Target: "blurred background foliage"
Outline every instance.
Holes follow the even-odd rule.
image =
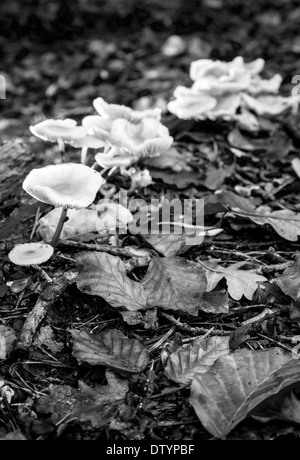
[[[0,11],[0,71],[7,79],[7,102],[0,105],[0,112],[10,118],[17,118],[22,115],[43,117],[48,116],[74,115],[75,105],[79,116],[91,106],[91,100],[101,94],[109,100],[132,105],[138,99],[149,96],[150,104],[168,100],[177,84],[190,84],[188,73],[190,62],[195,59],[206,58],[230,60],[240,54],[248,61],[262,56],[266,61],[265,77],[279,71],[284,77],[283,92],[290,92],[292,75],[300,74],[300,5],[298,0],[75,0],[1,0]],[[182,50],[171,55],[165,52],[164,46],[169,37],[178,34],[183,42]],[[67,112],[62,111],[68,104]]]

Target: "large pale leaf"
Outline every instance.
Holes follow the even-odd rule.
[[[263,351],[256,351],[245,349],[239,350],[219,358],[207,372],[203,374],[197,373],[192,383],[190,401],[204,427],[214,436],[222,439],[260,403],[290,385],[300,381],[300,360],[293,359],[291,354],[286,352],[279,348],[274,348]]]
[[[122,260],[118,257],[110,255],[106,253],[94,252],[84,252],[76,257],[79,270],[79,274],[76,280],[78,287],[82,292],[103,297],[109,304],[115,307],[126,307],[127,310],[135,311],[146,307],[146,295],[143,286],[139,283],[129,278],[126,273],[126,269]]]
[[[197,315],[198,311],[203,305],[203,293],[205,292],[207,283],[204,269],[198,264],[179,257],[165,258],[154,257],[150,263],[146,275],[142,281],[143,286],[147,295],[147,302],[148,306],[159,306],[165,309],[169,309],[188,313],[192,315]]]
[[[212,336],[203,340],[204,339],[197,339],[191,344],[183,346],[170,355],[165,368],[165,373],[167,377],[176,382],[182,384],[190,384],[192,381],[196,373],[203,373],[207,371],[218,358],[224,354],[229,354],[229,337]]]
[[[290,296],[296,301],[300,301],[300,253],[296,253],[296,259],[294,264],[287,268],[285,270],[281,276],[277,276],[276,281],[278,285],[285,294]]]
[[[92,365],[102,365],[114,369],[131,373],[139,373],[143,371],[147,365],[149,360],[147,348],[136,339],[128,339],[120,330],[112,329],[96,335],[92,335],[85,331],[78,332],[74,330],[70,331],[74,342],[73,349],[73,354],[79,363],[86,362]]]
[[[205,264],[209,269],[206,270],[207,284],[207,290],[208,292],[214,289],[223,277],[226,279],[229,293],[232,298],[239,301],[243,295],[248,299],[251,300],[255,291],[256,291],[259,282],[268,281],[265,277],[250,270],[239,270],[240,266],[245,264],[245,262],[239,262],[225,268],[210,262],[205,262]]]

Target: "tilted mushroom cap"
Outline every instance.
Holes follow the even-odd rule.
[[[11,262],[17,265],[23,266],[36,265],[41,264],[49,260],[53,254],[54,249],[51,245],[40,243],[26,243],[17,245],[9,252],[8,256]]]
[[[71,119],[59,120],[53,120],[49,119],[30,127],[30,131],[36,136],[46,141],[53,142],[58,142],[59,140],[78,148],[82,147],[95,148],[99,148],[104,146],[104,142],[94,136],[90,131],[88,126],[77,126],[77,122]]]
[[[69,136],[73,129],[77,124],[76,120],[71,119],[59,120],[49,119],[41,122],[33,126],[30,126],[31,133],[45,141],[53,142],[57,142],[58,138],[64,140],[64,138]]]
[[[103,98],[99,97],[94,100],[93,103],[94,107],[99,114],[104,118],[112,120],[122,118],[134,123],[138,122],[142,119],[146,118],[152,118],[160,121],[161,115],[161,109],[157,108],[140,111],[134,110],[130,108],[123,105],[111,104],[105,102]]]
[[[66,208],[84,208],[88,206],[93,202],[98,191],[103,181],[102,176],[96,171],[82,164],[67,163],[56,165],[51,165],[41,168],[32,170],[23,182],[23,189],[31,196],[40,201],[57,207],[62,206]]]

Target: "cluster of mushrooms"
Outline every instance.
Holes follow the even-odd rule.
[[[78,126],[76,121],[71,119],[59,120],[46,120],[30,127],[31,133],[45,141],[57,143],[62,154],[66,144],[81,149],[81,163],[64,163],[46,166],[38,169],[33,169],[24,180],[23,189],[36,200],[51,205],[55,208],[60,208],[60,216],[55,230],[49,243],[41,242],[34,242],[16,245],[8,255],[11,262],[23,266],[31,266],[41,271],[40,265],[50,259],[58,242],[65,223],[68,219],[67,212],[87,208],[93,203],[100,188],[105,182],[102,176],[104,171],[120,168],[124,170],[144,157],[157,156],[161,154],[171,147],[173,140],[167,128],[160,122],[161,110],[157,108],[141,111],[136,111],[126,106],[106,103],[102,98],[96,98],[93,103],[98,115],[88,116],[82,120],[82,125]],[[148,170],[132,172],[132,183],[142,180],[144,187],[152,181]],[[88,149],[94,149],[101,150],[94,156],[95,162],[91,167],[86,165]],[[101,166],[101,173],[95,169]]]

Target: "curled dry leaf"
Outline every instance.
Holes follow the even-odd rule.
[[[178,383],[186,385],[191,384],[192,381],[196,373],[205,373],[219,357],[229,353],[229,338],[227,337],[213,336],[205,339],[197,339],[191,344],[182,346],[170,355],[164,371],[168,378]]]
[[[218,438],[223,438],[257,406],[263,401],[290,385],[299,381],[300,359],[293,359],[291,355],[279,348],[273,348],[262,351],[256,351],[245,349],[239,350],[221,357],[213,365],[205,374],[197,373],[192,383],[190,401],[203,426],[214,436]]]
[[[96,335],[90,334],[84,331],[79,332],[74,330],[70,331],[74,340],[73,353],[79,363],[86,362],[92,365],[102,365],[110,368],[128,373],[141,373],[146,367],[149,360],[147,348],[136,339],[129,339],[119,330],[112,329]]]

